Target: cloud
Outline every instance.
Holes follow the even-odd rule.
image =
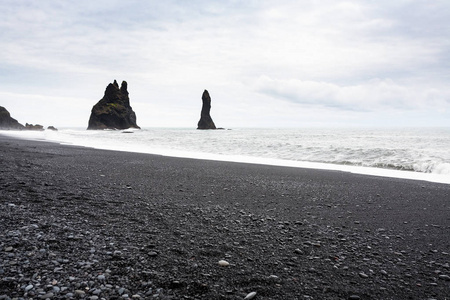
[[[205,77],[217,76],[217,81],[233,76],[282,76],[319,80],[353,80],[357,76],[364,79],[389,77],[384,74],[408,76],[413,72],[439,64],[438,55],[445,53],[448,47],[427,35],[417,33],[413,36],[404,34],[404,28],[412,23],[411,17],[401,17],[418,14],[420,6],[410,12],[404,4],[395,6],[384,3],[380,5],[404,10],[402,14],[392,15],[364,1],[265,1],[257,2],[215,1],[194,1],[187,4],[177,1],[151,2],[91,1],[63,2],[49,1],[33,2],[16,0],[0,7],[6,11],[4,20],[0,24],[6,38],[2,45],[5,62],[14,65],[32,67],[57,73],[70,69],[74,74],[105,74],[109,72],[125,72],[142,76],[156,72],[165,79],[170,73],[173,81],[177,75],[212,73]],[[433,17],[422,14],[422,21],[426,22]]]
[[[298,107],[321,108],[357,113],[428,109],[435,111],[448,111],[449,104],[448,73],[450,66],[450,4],[446,1],[336,1],[332,0],[316,1],[267,0],[257,1],[216,1],[196,0],[187,2],[174,0],[160,1],[50,1],[5,0],[0,2],[0,28],[2,32],[0,66],[1,93],[17,94],[24,108],[40,97],[77,98],[94,102],[101,98],[105,86],[114,79],[129,81],[130,95],[144,110],[171,105],[171,109],[164,109],[163,113],[175,118],[189,108],[189,116],[197,115],[198,95],[206,88],[217,98],[223,97],[227,104],[221,107],[224,114],[237,122],[246,119],[250,108],[264,102],[265,107],[252,110],[252,119],[259,125],[270,119],[270,124],[281,123],[296,124],[295,112],[289,116],[292,120],[284,120],[286,114],[276,113],[274,108],[282,106],[295,111]],[[156,119],[157,111],[149,114],[148,120]]]
[[[437,89],[432,87],[414,86],[405,86],[397,83],[390,79],[375,79],[356,85],[340,85],[333,83],[313,81],[305,81],[293,79],[287,80],[274,79],[264,76],[256,81],[254,87],[257,92],[268,95],[275,98],[282,99],[295,103],[311,106],[320,106],[337,108],[341,110],[362,111],[398,110],[435,109],[444,109],[450,105],[450,88]]]

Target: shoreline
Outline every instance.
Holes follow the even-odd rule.
[[[1,189],[0,258],[0,296],[13,297],[107,299],[131,298],[180,299],[242,299],[251,292],[257,292],[255,299],[444,299],[450,294],[450,234],[450,185],[333,171],[202,160],[94,149],[10,138],[0,135]],[[219,266],[220,259],[229,262],[229,266]]]
[[[21,136],[16,133],[20,132],[0,132],[0,133],[10,137],[34,141],[44,141],[64,145],[78,146],[101,150],[117,151],[140,154],[159,155],[169,157],[206,160],[239,163],[298,168],[346,172],[363,175],[412,180],[424,181],[445,184],[450,184],[450,174],[428,173],[405,170],[342,164],[289,160],[273,158],[256,157],[241,155],[225,155],[209,153],[191,152],[169,149],[152,148],[152,149],[143,148],[138,150],[134,147],[137,145],[108,146],[105,144],[101,146],[84,142],[72,143],[50,138],[43,136],[39,138],[35,136],[37,132],[26,132],[33,136]],[[40,134],[45,134],[45,132],[40,132]],[[54,134],[54,132],[49,133]]]

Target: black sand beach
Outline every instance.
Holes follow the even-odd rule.
[[[19,140],[0,135],[0,299],[245,299],[441,299],[450,299],[450,185],[361,175],[339,172],[165,157],[160,156],[97,150],[42,142]],[[227,266],[218,265],[221,260],[228,262]]]

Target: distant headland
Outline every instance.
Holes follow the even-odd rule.
[[[26,125],[25,126],[19,123],[16,119],[12,118],[8,110],[4,107],[0,106],[0,130],[29,130],[40,131],[44,130],[44,126],[38,124],[34,124],[36,125],[26,123]],[[57,130],[54,126],[50,126],[46,129],[57,131]]]

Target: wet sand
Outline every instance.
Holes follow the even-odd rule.
[[[253,291],[256,299],[445,299],[450,296],[450,185],[409,180],[361,175],[342,172],[189,159],[101,150],[14,139],[0,135],[0,299],[19,298],[32,299],[243,299]],[[219,260],[225,260],[230,265],[220,267]]]

